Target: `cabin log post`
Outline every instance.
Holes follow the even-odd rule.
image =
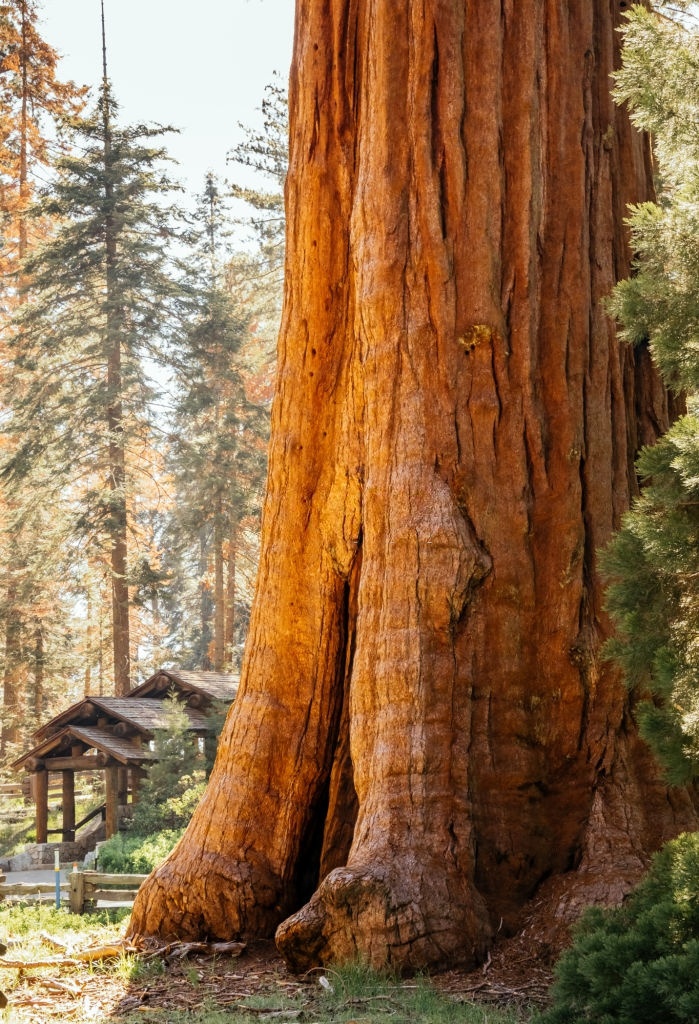
[[[61,772],[62,778],[62,813],[63,817],[62,828],[62,838],[63,842],[73,842],[75,838],[75,824],[76,820],[75,805],[75,776],[73,770],[65,770]]]
[[[47,842],[48,832],[48,780],[49,774],[46,769],[37,770],[33,775],[33,790],[36,803],[36,840],[37,844],[43,844]]]
[[[130,769],[131,785],[131,800],[132,804],[136,804],[139,802],[142,779],[146,775],[140,767],[133,767]]]
[[[124,767],[120,767],[117,769],[118,775],[118,805],[122,806],[127,804],[128,800],[129,778],[128,780],[128,768]]]
[[[105,768],[105,795],[106,809],[105,830],[107,839],[114,835],[118,830],[119,770],[117,766],[111,765]]]

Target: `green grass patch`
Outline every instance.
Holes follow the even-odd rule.
[[[318,975],[318,986],[321,994],[318,1000],[318,1012],[313,1016],[322,1024],[349,1024],[350,1020],[366,1024],[407,1024],[411,1022],[428,1022],[432,1024],[516,1024],[524,1019],[513,1012],[496,1010],[439,993],[427,975],[409,979],[401,979],[393,975],[374,971],[361,963],[352,963],[339,968],[329,968]]]
[[[218,1008],[212,998],[198,1009],[160,1010],[154,1007],[143,1008],[118,1019],[123,1024],[134,1024],[145,1021],[154,1024],[255,1024],[261,1020],[278,1021],[287,1024],[297,1021],[311,1021],[315,1024],[434,1024],[523,1024],[528,1018],[514,1013],[468,1003],[440,994],[426,977],[403,981],[354,965],[338,970],[327,970],[311,984],[300,984],[297,993],[289,995],[278,991],[264,992],[243,999],[234,1005]],[[320,984],[320,977],[325,978],[331,987],[327,989]]]
[[[67,908],[58,909],[48,904],[37,903],[29,905],[21,904],[0,905],[0,937],[9,948],[7,956],[17,959],[37,959],[48,954],[46,935],[72,948],[119,941],[124,932],[124,920],[129,916],[130,908],[112,908],[78,916],[71,914]]]
[[[0,856],[5,857],[11,856],[22,851],[26,845],[34,841],[35,835],[35,825],[34,808],[26,803],[22,798],[2,798],[2,814],[0,818]]]

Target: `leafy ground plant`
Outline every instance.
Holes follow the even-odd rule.
[[[117,833],[101,845],[99,853],[99,870],[118,873],[149,873],[164,860],[182,834],[182,830],[165,830],[148,836]]]

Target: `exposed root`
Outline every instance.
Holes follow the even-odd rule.
[[[276,936],[277,947],[293,973],[301,973],[315,966],[359,959],[378,969],[387,967],[409,972],[429,965],[474,964],[485,956],[489,935],[480,899],[475,893],[469,898],[450,900],[447,905],[435,899],[433,910],[428,909],[433,901],[420,891],[420,884],[406,874],[402,879],[374,867],[352,867],[337,868],[327,876],[309,902],[279,926]]]

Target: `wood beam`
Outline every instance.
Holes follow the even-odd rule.
[[[77,757],[73,756],[65,756],[48,758],[44,759],[43,763],[48,770],[70,770],[74,771],[87,770],[99,770],[105,767],[109,761],[108,755],[102,752],[96,755],[86,755]]]

